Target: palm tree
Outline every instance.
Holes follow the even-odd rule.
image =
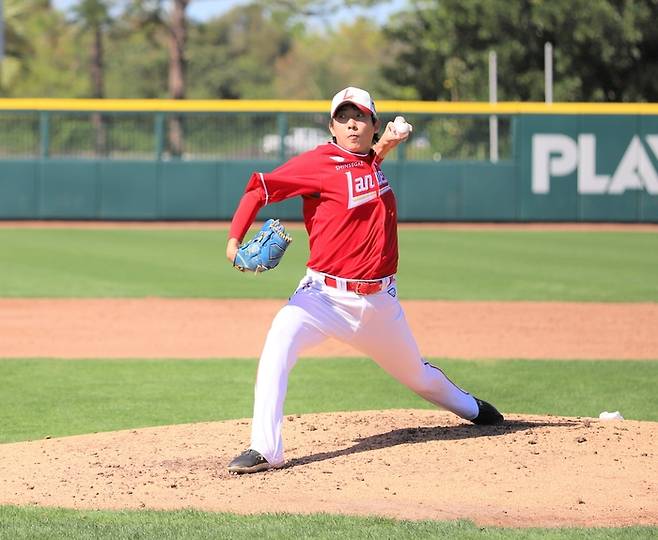
[[[169,88],[170,96],[174,99],[185,99],[185,80],[186,63],[185,56],[185,48],[187,40],[187,24],[185,12],[190,0],[174,0],[171,17],[171,22],[168,28],[169,60]],[[181,116],[174,116],[170,119],[169,130],[170,149],[173,155],[180,156],[183,150],[183,129]]]
[[[112,21],[109,12],[109,2],[105,0],[80,0],[72,9],[74,22],[79,26],[81,33],[91,33],[91,40],[89,56],[89,61],[91,92],[91,97],[101,99],[105,97],[104,84],[104,39],[104,33]],[[107,131],[103,116],[99,113],[93,113],[91,118],[95,133],[95,150],[97,155],[104,155],[107,151]]]
[[[190,0],[131,0],[127,13],[142,31],[144,30],[166,46],[169,54],[168,83],[168,94],[173,99],[184,99],[186,94],[186,63],[185,50],[187,42],[187,21],[185,12]],[[183,127],[182,118],[178,115],[174,115],[169,120],[169,130],[168,135],[169,151],[172,156],[181,156],[183,152]],[[166,7],[171,3],[171,9],[168,14]]]

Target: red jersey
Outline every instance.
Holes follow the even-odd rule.
[[[398,256],[396,200],[388,182],[380,167],[381,159],[372,149],[368,154],[354,154],[333,143],[328,143],[294,157],[269,173],[253,172],[233,218],[229,235],[236,238],[241,242],[259,210],[265,205],[297,196],[302,196],[304,222],[309,236],[310,254],[307,266],[313,270],[348,279],[376,279],[392,275],[397,271]]]

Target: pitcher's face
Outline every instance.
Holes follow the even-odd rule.
[[[380,124],[379,120],[374,121],[372,116],[364,112],[356,106],[350,103],[346,103],[338,108],[329,126],[330,131],[335,138],[338,145],[345,149],[355,153],[365,154],[369,152],[373,142],[373,138],[378,129]]]

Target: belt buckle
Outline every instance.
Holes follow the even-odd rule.
[[[381,291],[382,287],[381,281],[373,282],[365,282],[361,281],[356,283],[354,288],[354,292],[359,295],[368,295],[376,293]]]

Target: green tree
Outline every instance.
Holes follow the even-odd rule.
[[[68,63],[72,57],[63,16],[52,9],[48,0],[5,0],[4,6],[5,28],[5,57],[1,65],[0,89],[5,95],[25,97],[31,96],[40,97],[55,97],[60,95],[66,85],[68,91],[77,88],[75,80],[66,82],[66,75],[72,66]]]
[[[108,97],[121,98],[143,98],[148,99],[165,98],[169,97],[167,80],[168,74],[168,52],[152,34],[140,28],[131,20],[124,16],[116,19],[108,40],[105,61],[105,74],[106,92]]]
[[[383,83],[380,76],[380,67],[387,52],[385,37],[378,26],[369,19],[360,17],[355,20],[318,33],[310,33],[296,37],[290,50],[277,60],[275,86],[277,95],[281,97],[304,99],[326,99],[345,86],[357,86],[367,88],[378,94]]]
[[[26,33],[25,20],[31,9],[27,2],[22,2],[18,0],[5,0],[3,6],[4,28],[4,56],[0,65],[0,95],[9,88],[14,80],[20,76],[26,65],[25,61],[31,52],[29,37]]]
[[[288,51],[277,59],[274,86],[275,95],[284,98],[313,99],[325,99],[341,88],[350,85],[363,86],[375,91],[380,80],[380,67],[383,58],[388,52],[380,28],[370,19],[362,16],[336,26],[329,23],[339,9],[354,7],[371,7],[381,3],[385,0],[257,0],[274,15],[278,14],[287,21],[291,43]]]
[[[260,5],[253,4],[234,8],[223,16],[207,22],[196,25],[191,32],[189,48],[190,58],[190,95],[199,98],[221,98],[226,99],[249,98],[272,98],[276,63],[279,58],[287,53],[291,45],[287,18],[279,13],[274,15]]]
[[[499,100],[544,100],[544,44],[549,41],[554,46],[554,99],[562,101],[657,101],[658,95],[658,3],[654,0],[619,1],[613,0],[573,0],[566,2],[539,0],[520,0],[513,2],[502,0],[426,0],[412,2],[412,7],[386,25],[385,32],[390,37],[393,53],[384,70],[387,79],[393,83],[392,92],[399,97],[427,100],[487,100],[487,66],[488,52],[495,49],[498,59]]]
[[[31,8],[24,14],[23,23],[26,36],[29,40],[28,55],[21,58],[20,76],[13,81],[10,87],[10,95],[17,97],[84,97],[88,95],[88,82],[84,76],[88,71],[86,64],[79,56],[79,48],[76,43],[72,27],[67,22],[63,14],[51,8],[49,0],[26,0],[31,3]]]

